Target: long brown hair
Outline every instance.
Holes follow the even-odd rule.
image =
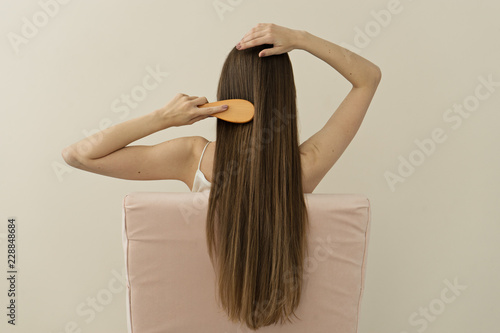
[[[308,218],[302,183],[302,174],[297,122],[296,94],[292,66],[287,53],[259,58],[258,52],[273,45],[263,45],[244,50],[232,49],[223,66],[217,92],[217,99],[246,99],[255,105],[255,114],[253,120],[244,124],[236,124],[217,119],[217,142],[215,150],[213,180],[209,197],[206,231],[208,250],[216,275],[218,301],[232,322],[244,322],[251,330],[289,320],[292,314],[300,319],[294,312],[299,304],[302,290],[303,265],[307,250]]]

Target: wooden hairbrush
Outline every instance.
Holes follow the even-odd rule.
[[[226,99],[228,100],[223,100],[204,104],[197,106],[201,108],[218,106],[223,105],[229,105],[227,110],[210,115],[218,118],[225,121],[235,123],[244,123],[248,122],[252,120],[254,115],[254,105],[250,102],[246,100],[242,99]]]

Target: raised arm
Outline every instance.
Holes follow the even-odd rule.
[[[311,193],[344,152],[356,134],[363,120],[381,79],[381,69],[366,59],[334,43],[330,42],[304,31],[298,31],[297,36],[297,48],[307,51],[330,65],[352,84],[352,88],[333,114],[322,128],[300,145],[301,153],[307,155],[305,168],[309,172],[307,182],[310,187],[307,191]]]
[[[201,108],[197,107],[208,102],[206,97],[189,96],[184,94],[177,94],[166,106],[146,114],[112,126],[68,146],[62,150],[61,155],[68,165],[86,171],[112,177],[131,180],[146,180],[177,179],[183,181],[191,188],[192,184],[192,167],[199,156],[194,156],[194,147],[199,138],[194,136],[177,138],[151,146],[128,144],[158,131],[165,130],[170,127],[189,125],[224,110],[223,106]]]
[[[290,51],[294,49],[301,49],[308,52],[329,64],[352,84],[352,88],[337,109],[323,127],[315,134],[301,144],[300,150],[303,157],[304,182],[307,186],[304,192],[311,193],[326,174],[340,157],[354,137],[358,130],[369,106],[381,79],[381,72],[379,67],[362,57],[338,45],[313,35],[305,31],[295,30],[272,24],[258,24],[247,33],[237,45],[238,50],[263,44],[273,44],[273,48],[263,50],[258,56],[270,56]]]

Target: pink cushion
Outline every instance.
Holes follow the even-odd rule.
[[[205,228],[208,199],[208,192],[168,193],[136,192],[124,197],[123,220],[123,241],[127,278],[127,316],[129,333],[167,333],[172,332],[235,333],[252,332],[246,325],[233,323],[226,319],[224,312],[217,307],[215,296],[215,277],[206,247]],[[309,254],[305,263],[303,293],[296,313],[301,320],[292,317],[293,323],[264,327],[257,332],[315,333],[320,332],[356,333],[363,290],[370,220],[370,205],[366,196],[357,194],[305,194],[311,226],[308,246]]]

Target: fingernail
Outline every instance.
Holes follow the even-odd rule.
[[[222,108],[223,110],[227,110],[228,109],[228,105],[223,105]]]
[[[241,48],[241,44],[239,42],[236,46],[237,49],[240,49]]]

